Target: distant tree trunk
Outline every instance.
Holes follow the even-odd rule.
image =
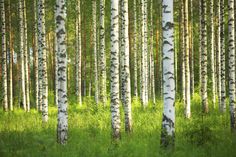
[[[119,28],[119,20],[118,16],[119,16],[118,8],[119,4],[119,0],[111,0],[111,70],[110,68],[111,76],[111,108],[112,128],[112,135],[114,139],[119,139],[120,137],[120,130],[121,124],[120,119],[119,100],[119,32],[118,34]]]
[[[160,16],[159,25],[160,31],[159,35],[160,33],[159,38],[159,46],[160,44],[159,51],[160,51],[159,55],[160,59],[159,58],[160,64],[159,63],[160,69],[159,67],[160,71],[160,75],[161,73],[160,78],[160,92],[161,100],[163,100],[163,77],[162,72],[163,74],[163,63],[162,61],[163,57],[162,53],[163,47],[163,37],[162,33],[163,35],[162,20],[162,14],[163,16],[162,11],[162,2],[160,2]]]
[[[186,69],[185,64],[186,66],[185,62],[186,63],[185,57],[186,59],[185,54],[185,32],[184,27],[185,29],[184,22],[184,0],[181,0],[181,40],[182,56],[182,94],[184,106],[186,106],[186,72],[185,67]]]
[[[210,30],[211,34],[210,39],[210,44],[211,60],[211,70],[212,84],[212,88],[213,100],[213,104],[215,108],[216,98],[216,87],[215,72],[215,58],[214,51],[215,53],[214,48],[214,17],[213,13],[214,9],[213,9],[214,4],[214,0],[210,0]]]
[[[55,65],[54,69],[55,67],[54,71],[55,69],[55,74],[53,75],[55,75],[54,79],[55,77],[55,81],[54,94],[55,98],[54,99],[55,105],[58,106],[58,89],[57,91],[58,87],[58,58],[57,60],[58,50],[57,35],[58,34],[54,33],[54,59]],[[55,16],[56,18],[56,13]],[[56,20],[55,21],[56,23]]]
[[[80,4],[80,0],[77,0],[77,10],[76,27],[76,92],[77,100],[80,105],[82,105],[81,87],[81,21]]]
[[[84,23],[83,21],[85,29],[83,30],[85,31],[84,36],[84,40],[85,38],[84,43],[84,52],[83,50],[84,54],[82,55],[81,56],[81,57],[84,56],[83,66],[81,66],[81,68],[83,67],[83,80],[82,82],[83,86],[82,90],[83,88],[83,92],[82,96],[86,96],[86,88],[87,90],[86,82],[87,78],[86,73],[87,68],[86,70],[87,58],[86,60],[87,56],[87,41],[86,34],[87,36],[86,31],[86,26],[87,28],[86,24],[86,20],[84,20]],[[83,15],[84,19],[86,19],[86,14]],[[81,49],[81,54],[82,52],[82,47]]]
[[[95,101],[97,105],[99,101],[98,95],[99,91],[98,90],[98,75],[97,60],[97,41],[96,34],[97,30],[96,32],[97,27],[96,12],[96,0],[94,0],[92,1],[92,5],[93,15],[92,13],[93,19],[93,43],[94,59],[94,76],[95,92]]]
[[[142,14],[141,7],[142,9],[141,5],[142,7],[141,2],[141,0],[138,0],[138,10],[139,12],[138,17],[137,21],[138,19],[137,25],[138,23],[138,38],[137,36],[138,42],[138,57],[137,55],[138,59],[138,64],[137,62],[138,66],[139,72],[138,71],[139,85],[139,93],[141,100],[142,98],[142,89],[143,91],[142,84]]]
[[[125,117],[125,130],[126,132],[130,132],[132,130],[132,126],[131,107],[131,89],[130,78],[129,59],[129,32],[128,34],[129,27],[128,8],[128,0],[121,0],[121,4],[122,26],[122,30],[121,30],[123,33],[122,39],[123,43],[121,46],[121,56],[123,64],[123,65],[121,68],[121,88],[123,99],[122,97],[123,102],[122,102],[124,107]]]
[[[29,59],[28,54],[28,35],[27,30],[28,32],[27,25],[27,15],[26,10],[27,12],[26,4],[26,0],[24,0],[23,4],[24,16],[24,58],[25,62],[24,60],[25,66],[25,83],[26,87],[25,85],[26,93],[26,100],[27,112],[31,111],[30,110],[30,103],[29,88],[29,70],[28,57]]]
[[[100,60],[100,100],[103,105],[105,105],[106,99],[106,60],[105,43],[105,0],[100,0],[100,58],[99,56]]]
[[[56,3],[56,29],[57,39],[58,51],[57,55],[58,63],[58,110],[58,115],[57,136],[57,142],[60,144],[66,144],[68,137],[68,124],[67,103],[67,74],[66,70],[67,68],[67,64],[66,35],[66,28],[65,24],[66,20],[66,0],[57,0]]]
[[[89,97],[91,97],[92,89],[92,82],[93,78],[92,80],[92,75],[93,63],[92,65],[93,62],[92,57],[92,53],[91,49],[93,49],[93,44],[90,44],[90,55],[89,70],[90,70],[89,74],[90,72],[89,76],[90,74],[89,79],[89,89],[88,93]],[[91,42],[89,43],[92,43],[93,37],[92,39],[93,35],[94,34],[90,33],[90,40]],[[91,31],[92,33],[92,30]]]
[[[134,59],[133,57],[134,63],[133,62],[134,66],[134,78],[133,76],[134,82],[134,96],[137,97],[138,97],[138,80],[137,76],[138,78],[137,63],[137,38],[136,40],[137,36],[137,9],[136,0],[133,0],[133,13],[134,17],[132,18],[134,18],[133,23],[134,21],[133,26],[133,47]]]
[[[202,75],[201,71],[202,67],[201,69],[202,64],[201,62],[202,58],[201,60],[202,56],[201,54],[202,50],[202,42],[201,44],[202,40],[202,32],[201,34],[202,30],[202,0],[199,0],[199,80],[200,88],[199,92],[201,96],[201,89],[202,85],[201,83]]]
[[[226,112],[226,93],[225,76],[225,39],[224,34],[225,36],[224,30],[225,32],[224,23],[224,0],[221,0],[220,3],[220,31],[221,29],[220,37],[220,41],[221,45],[220,46],[221,62],[221,92],[220,90],[221,94],[221,98],[220,103],[221,101],[220,107],[220,111],[222,112]]]
[[[235,131],[236,131],[236,117],[235,94],[235,73],[235,35],[234,24],[235,20],[234,7],[234,2],[233,0],[229,0],[228,3],[229,18],[228,19],[228,40],[229,45],[228,49],[229,55],[229,92],[230,113],[231,129]]]
[[[153,37],[153,0],[151,0],[150,3],[150,41],[151,39],[150,44],[150,83],[151,87],[150,88],[151,92],[152,100],[155,105],[156,100],[155,99],[156,95],[155,94],[155,79],[154,75],[155,76],[154,72],[155,70],[154,59],[153,40],[154,40]]]
[[[163,113],[162,126],[161,141],[161,145],[165,147],[174,145],[175,129],[175,89],[174,68],[174,21],[173,4],[173,0],[168,0],[170,1],[162,1],[163,15],[162,19],[163,37],[163,87],[164,109]]]
[[[193,19],[194,21],[193,8],[193,0],[190,0],[190,10],[191,22],[189,31],[190,35],[190,46],[191,62],[191,74],[190,72],[191,77],[190,82],[191,80],[191,92],[193,96],[195,89],[194,85],[195,87],[195,80],[194,75],[195,77],[194,70],[194,62],[195,64],[194,60],[195,62],[194,51],[194,31],[193,33],[194,26]]]
[[[222,98],[221,93],[221,40],[220,36],[221,32],[220,19],[221,18],[220,15],[220,1],[222,0],[217,0],[216,7],[217,20],[216,25],[216,42],[217,42],[216,46],[217,62],[218,67],[217,71],[219,72],[217,72],[218,78],[217,76],[218,80],[218,99],[219,109],[221,109],[221,102]]]
[[[39,88],[38,73],[38,36],[37,21],[38,17],[37,19],[37,1],[34,1],[34,38],[33,36],[34,40],[34,70],[35,92],[35,101],[36,109],[39,110]]]
[[[201,79],[201,88],[202,106],[203,112],[206,113],[208,112],[208,105],[207,88],[207,27],[206,23],[207,19],[206,17],[207,11],[206,13],[207,8],[206,4],[206,0],[201,0],[202,2],[202,19],[201,23],[202,31],[202,39],[201,43],[202,47],[201,54],[201,74],[202,78]]]
[[[0,1],[1,5],[1,24],[2,40],[2,80],[3,80],[2,84],[3,88],[2,92],[3,98],[3,109],[4,111],[8,111],[8,95],[7,88],[8,90],[7,85],[7,58],[6,41],[6,24],[5,17],[6,19],[5,14],[5,5],[4,7],[5,0],[2,0]]]
[[[39,12],[38,19],[38,35],[39,35],[38,39],[39,43],[38,42],[39,48],[39,80],[40,86],[39,84],[40,90],[40,106],[42,106],[42,118],[43,122],[47,122],[48,120],[48,89],[47,72],[46,51],[46,47],[45,22],[45,0],[39,0],[38,3],[38,14]]]
[[[146,0],[142,0],[141,4],[142,6],[142,39],[142,61],[141,63],[142,67],[142,71],[141,75],[142,79],[141,90],[142,91],[141,96],[142,103],[145,108],[148,104],[148,90],[147,92],[148,86],[148,69],[147,58],[148,54],[147,43],[147,2]]]
[[[156,77],[158,81],[161,77],[162,78],[161,76],[163,75],[159,74],[160,68],[159,69],[159,65],[161,62],[159,60],[159,32],[157,28],[156,33]],[[158,25],[158,22],[157,23]]]
[[[190,118],[191,114],[190,101],[191,94],[190,89],[190,71],[189,52],[190,48],[189,47],[189,26],[188,13],[189,15],[188,6],[188,0],[184,0],[184,36],[185,52],[185,84],[186,85],[185,88],[186,88],[185,91],[186,100],[185,107],[185,116],[188,118]]]
[[[8,0],[8,10],[9,16],[8,14],[9,18],[9,33],[10,37],[9,38],[10,48],[9,63],[9,107],[10,111],[13,111],[13,58],[14,54],[13,39],[13,31],[11,23],[12,14],[11,13],[11,4],[10,0]]]
[[[19,0],[19,7],[20,23],[20,51],[21,67],[21,94],[23,107],[25,111],[27,110],[26,101],[25,84],[25,71],[24,54],[24,15],[23,0]]]

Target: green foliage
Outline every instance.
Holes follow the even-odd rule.
[[[96,106],[93,97],[88,97],[84,98],[82,106],[76,105],[76,97],[70,97],[68,106],[69,124],[69,138],[67,146],[59,146],[56,142],[57,109],[52,103],[49,107],[49,119],[48,123],[42,127],[41,114],[34,110],[29,113],[25,113],[22,109],[18,109],[12,112],[6,112],[0,111],[0,157],[20,156],[49,157],[57,156],[82,157],[125,157],[123,156],[132,157],[180,157],[184,156],[193,157],[222,157],[224,156],[231,157],[235,156],[236,151],[235,149],[236,137],[231,134],[230,130],[228,114],[224,115],[220,115],[217,111],[213,111],[206,115],[201,115],[200,95],[194,94],[192,102],[192,118],[188,120],[184,118],[184,108],[181,102],[177,100],[176,105],[176,132],[175,147],[174,151],[170,150],[164,150],[160,148],[161,121],[162,119],[162,102],[158,99],[155,107],[150,104],[145,110],[141,106],[140,100],[134,98],[132,102],[133,130],[132,134],[126,134],[124,130],[124,112],[121,105],[121,113],[122,129],[121,131],[122,137],[120,141],[112,142],[111,137],[111,129],[109,100],[106,106]],[[49,102],[53,103],[53,98],[51,94]]]

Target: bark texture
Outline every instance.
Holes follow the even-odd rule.
[[[40,108],[42,108],[42,118],[43,122],[47,122],[48,120],[48,88],[47,69],[47,64],[46,57],[47,59],[46,48],[46,37],[45,18],[45,0],[39,0],[38,3],[38,35],[39,57],[39,94],[40,92],[39,99],[40,99],[39,104]]]
[[[77,100],[80,105],[82,105],[82,101],[81,88],[81,14],[80,9],[81,11],[80,6],[80,0],[77,0],[77,8],[76,29],[76,92]]]
[[[120,130],[121,124],[120,120],[119,99],[119,10],[118,8],[119,4],[119,0],[111,0],[111,70],[110,68],[111,76],[111,113],[112,131],[112,135],[114,139],[119,139],[120,137]]]
[[[174,145],[175,129],[175,93],[174,62],[174,33],[173,4],[173,0],[168,0],[170,1],[162,1],[162,19],[163,41],[163,88],[164,108],[162,122],[161,143],[162,146],[166,147]]]
[[[66,0],[57,0],[56,3],[56,31],[57,37],[58,51],[57,55],[58,63],[58,114],[57,135],[57,142],[60,144],[66,144],[68,137],[68,124],[67,103],[67,52],[66,47],[67,49],[66,42]]]
[[[1,18],[1,28],[2,36],[1,34],[2,40],[2,85],[3,91],[2,89],[3,94],[2,92],[3,98],[3,109],[4,111],[8,111],[8,93],[7,89],[8,91],[7,82],[7,57],[6,40],[6,23],[5,19],[6,21],[5,12],[5,0],[1,0],[0,2]]]
[[[106,59],[105,42],[105,0],[100,0],[100,89],[100,100],[103,105],[105,105],[107,99],[106,92],[107,94],[106,87]]]

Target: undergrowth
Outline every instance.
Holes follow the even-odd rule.
[[[48,124],[42,126],[41,115],[36,110],[32,109],[30,113],[26,113],[21,109],[17,109],[12,112],[6,112],[0,111],[0,157],[26,157],[52,157],[56,156],[75,157],[162,157],[221,157],[236,157],[236,137],[230,131],[228,112],[224,115],[218,113],[218,110],[213,108],[211,103],[209,114],[205,115],[201,113],[200,95],[195,94],[192,100],[192,118],[187,120],[184,116],[184,107],[181,101],[176,100],[176,132],[175,147],[174,151],[162,150],[160,147],[160,137],[162,113],[162,102],[158,99],[156,104],[150,103],[146,109],[142,107],[139,99],[133,99],[132,104],[133,130],[131,134],[126,134],[124,130],[124,112],[121,106],[122,136],[120,141],[116,142],[112,142],[111,137],[111,118],[109,104],[97,106],[91,97],[84,98],[82,106],[77,105],[73,96],[70,100],[68,108],[69,120],[69,138],[66,146],[59,146],[56,142],[57,109],[53,102],[53,98],[50,98],[49,117]]]

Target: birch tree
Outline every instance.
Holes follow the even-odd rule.
[[[130,132],[132,128],[131,106],[131,91],[130,78],[129,59],[129,27],[128,8],[128,0],[121,0],[121,5],[122,23],[122,30],[121,30],[123,33],[122,39],[123,43],[121,46],[121,56],[123,64],[123,66],[121,66],[121,84],[123,99],[122,97],[123,102],[122,102],[124,107],[125,117],[125,128],[126,132]]]
[[[191,114],[190,105],[190,98],[191,94],[190,89],[190,74],[189,51],[190,50],[189,47],[189,18],[188,13],[189,15],[188,6],[188,0],[184,0],[184,44],[185,50],[184,48],[185,54],[185,82],[186,80],[185,85],[185,97],[186,95],[185,102],[185,116],[188,118],[190,118]]]
[[[191,19],[190,23],[190,27],[189,31],[190,35],[190,46],[191,62],[191,67],[190,72],[191,70],[190,75],[191,75],[190,78],[191,76],[190,82],[191,80],[191,92],[193,96],[195,89],[195,82],[194,75],[195,77],[194,66],[195,61],[194,52],[194,35],[193,28],[194,30],[194,25],[193,20],[194,22],[193,7],[193,0],[190,0],[190,15]]]
[[[186,56],[185,51],[185,32],[184,28],[185,30],[184,21],[184,7],[185,5],[184,0],[181,0],[181,18],[180,22],[181,26],[180,30],[181,32],[181,38],[180,42],[181,40],[182,56],[182,72],[181,70],[182,74],[182,94],[184,106],[186,106],[186,72],[185,67],[186,69],[185,65],[186,61],[185,57],[186,59],[185,54]]]
[[[134,64],[133,62],[134,66],[134,77],[133,75],[134,79],[134,96],[137,97],[138,97],[138,75],[137,60],[137,39],[136,41],[137,35],[137,7],[136,0],[133,0],[133,19],[134,17],[133,24],[133,49],[134,59],[133,57]]]
[[[37,1],[34,1],[34,71],[35,87],[35,101],[36,109],[39,110],[39,88],[38,73],[38,36],[37,21],[38,17],[37,19]]]
[[[142,82],[141,85],[141,98],[143,106],[146,107],[148,102],[148,90],[147,92],[148,86],[147,88],[148,84],[148,75],[147,58],[148,54],[147,43],[147,0],[141,0],[141,4],[142,18],[142,37],[142,57],[141,66],[142,70],[141,77]]]
[[[66,47],[67,49],[66,42],[66,14],[66,0],[57,0],[56,3],[56,31],[57,39],[58,51],[57,55],[58,63],[58,112],[57,136],[57,142],[61,144],[66,144],[68,137],[68,124],[67,103],[67,52]]]
[[[39,105],[42,106],[42,118],[43,122],[47,122],[48,120],[48,91],[47,70],[46,51],[46,46],[45,21],[45,0],[39,0],[38,3],[38,32],[39,38],[38,36],[39,55],[39,85],[40,93],[39,100],[40,98]]]
[[[24,15],[23,4],[23,0],[19,0],[19,8],[20,24],[20,51],[21,67],[21,93],[23,108],[26,112],[27,109],[26,102],[25,83],[25,71],[24,54]]]
[[[215,72],[215,59],[214,42],[215,42],[214,39],[214,17],[213,13],[214,9],[213,9],[214,4],[214,0],[210,0],[210,33],[211,31],[210,38],[210,46],[211,62],[211,70],[212,84],[213,104],[215,107],[216,99],[216,81],[215,77],[216,79]]]
[[[229,97],[230,113],[231,129],[236,131],[236,110],[235,101],[236,103],[235,96],[235,75],[235,37],[235,28],[234,21],[235,23],[234,5],[234,0],[229,0],[228,3],[228,11],[229,15],[228,22],[228,41],[229,45],[228,49],[229,55],[229,76]]]
[[[162,146],[166,147],[172,145],[174,145],[175,129],[175,93],[174,62],[174,23],[173,4],[173,0],[168,0],[170,1],[162,1],[162,18],[163,40],[163,90],[164,106],[162,122],[161,143]]]
[[[121,124],[120,119],[119,100],[119,10],[118,8],[119,4],[119,0],[111,0],[111,68],[110,66],[111,78],[110,82],[111,84],[111,113],[112,131],[112,135],[114,139],[119,139],[120,137],[120,130]]]
[[[106,77],[106,59],[105,42],[105,0],[100,0],[100,58],[99,56],[100,60],[100,100],[102,104],[105,104],[106,100]]]
[[[55,50],[54,54],[55,68],[55,81],[54,79],[55,83],[55,86],[54,93],[55,91],[54,96],[55,98],[54,99],[55,105],[58,106],[58,60],[57,56],[58,54],[58,50],[57,35],[55,31],[54,33],[54,52]],[[55,9],[54,14],[55,22],[56,24],[56,15],[57,17],[56,12],[56,6]],[[56,28],[55,29],[56,31]]]
[[[14,54],[13,39],[13,34],[12,23],[11,25],[12,20],[10,19],[12,19],[11,4],[10,0],[8,0],[8,8],[9,18],[8,16],[9,22],[9,44],[10,48],[9,63],[9,110],[12,111],[13,111],[13,58]]]
[[[80,0],[77,0],[77,8],[76,25],[76,93],[77,99],[79,104],[82,105],[81,87],[81,19],[80,4]]]
[[[138,73],[139,83],[139,93],[141,101],[142,101],[142,89],[143,91],[142,82],[142,19],[141,0],[138,0],[138,4],[137,9],[138,13],[137,18],[137,22],[138,28],[137,28],[139,33],[137,35],[137,40],[138,38],[137,44],[138,42],[137,47],[137,55],[138,53],[137,58]]]
[[[97,64],[98,66],[97,61],[97,40],[96,36],[97,32],[96,28],[97,30],[96,14],[96,0],[93,0],[92,3],[92,8],[93,14],[92,12],[93,28],[93,43],[94,59],[94,76],[95,92],[95,101],[97,105],[99,101],[98,92],[99,92],[98,89],[98,71]]]
[[[217,68],[218,88],[218,98],[219,110],[221,107],[221,102],[222,98],[221,93],[221,37],[220,39],[221,33],[220,18],[221,18],[220,15],[220,11],[221,9],[220,4],[221,0],[217,0],[216,7],[217,20],[216,25],[216,35],[217,39],[216,37],[217,42],[216,46],[217,62],[218,68]]]
[[[221,30],[220,37],[220,48],[221,60],[220,64],[221,68],[221,95],[220,106],[220,110],[221,112],[225,112],[226,110],[226,93],[225,76],[225,40],[224,36],[225,36],[224,30],[225,32],[224,23],[224,0],[221,0],[220,3],[220,32]]]
[[[4,111],[8,111],[8,93],[7,88],[8,90],[7,85],[7,58],[6,41],[6,23],[5,18],[6,20],[5,13],[5,0],[2,0],[0,1],[1,5],[0,3],[1,11],[1,30],[2,36],[1,34],[2,40],[2,81],[3,79],[2,85],[3,89],[2,92],[3,90],[2,96],[3,94],[3,109]]]
[[[206,7],[206,0],[201,0],[202,7],[202,11],[201,28],[202,26],[201,31],[202,31],[201,34],[202,39],[201,40],[201,48],[202,46],[201,53],[201,84],[201,88],[202,106],[203,112],[207,113],[208,111],[208,106],[207,89],[207,36],[206,13],[207,8]]]
[[[151,0],[150,3],[150,86],[151,94],[153,103],[155,104],[156,100],[155,99],[155,83],[154,70],[155,72],[154,65],[155,67],[154,62],[153,41],[154,40],[153,37],[153,0]]]
[[[202,2],[203,1],[199,0],[199,82],[200,90],[199,92],[201,96],[201,91],[202,83],[201,85],[202,81],[201,83],[202,75],[201,71],[202,69],[202,65],[201,61],[202,55],[201,56],[202,48],[202,42],[201,44],[202,40],[202,32],[201,34],[202,30]]]

